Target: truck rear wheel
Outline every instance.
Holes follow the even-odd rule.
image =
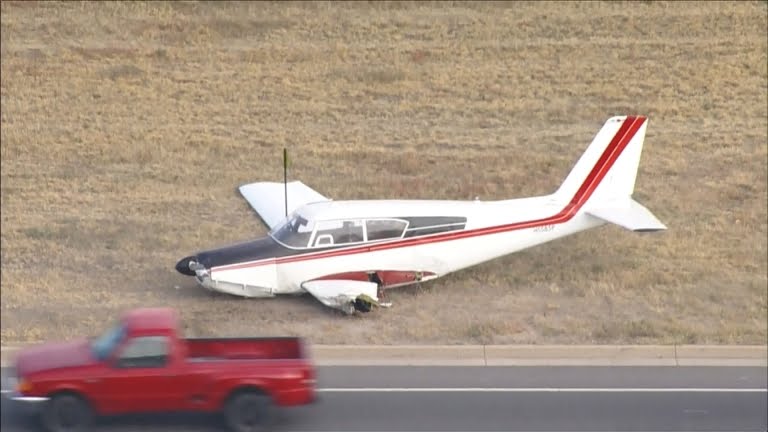
[[[266,431],[270,402],[268,396],[256,391],[243,391],[235,394],[228,400],[224,408],[224,415],[228,428],[234,432],[257,432]]]
[[[42,422],[45,429],[50,432],[83,432],[90,429],[93,419],[93,413],[88,403],[82,398],[70,393],[62,393],[54,396],[46,403],[42,413]]]

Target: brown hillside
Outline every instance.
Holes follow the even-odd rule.
[[[318,343],[636,343],[667,342],[764,344],[766,340],[768,71],[766,2],[574,3],[216,3],[2,2],[2,342],[70,337],[96,332],[124,308],[164,304],[180,308],[192,335],[303,335]],[[282,180],[281,149],[288,146],[294,163],[289,174],[333,198],[511,198],[553,192],[607,117],[618,114],[645,114],[650,120],[635,196],[671,228],[663,234],[642,235],[609,226],[500,259],[422,286],[390,291],[394,307],[360,317],[339,316],[308,297],[253,300],[209,295],[172,269],[177,259],[197,250],[264,234],[265,228],[235,190],[244,182]]]

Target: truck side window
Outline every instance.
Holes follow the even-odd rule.
[[[149,336],[147,337],[138,337],[131,339],[122,351],[117,361],[117,367],[122,368],[156,368],[163,367],[167,364],[168,358],[168,338],[163,336]]]

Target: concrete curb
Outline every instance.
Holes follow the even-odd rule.
[[[448,345],[426,346],[392,345],[310,345],[310,354],[317,366],[370,366],[374,365],[407,366],[618,366],[768,366],[768,346],[678,345]],[[1,367],[7,367],[19,349],[30,344],[0,347]]]
[[[421,365],[464,366],[485,366],[484,347],[475,345],[405,346],[372,346],[326,345],[310,345],[311,355],[318,366],[364,365],[404,365],[414,366]]]
[[[572,346],[553,345],[547,346],[524,345],[522,346],[486,346],[486,356],[488,365],[525,365],[533,363],[539,365],[599,365],[603,366],[622,365],[647,366],[676,366],[675,347],[671,346],[648,345],[644,346],[630,345],[594,345]]]
[[[767,355],[768,347],[764,346],[722,346],[712,345],[708,346],[688,345],[680,345],[676,347],[676,353],[678,365],[683,366],[701,366],[718,365],[724,363],[736,366],[743,365],[768,366]]]

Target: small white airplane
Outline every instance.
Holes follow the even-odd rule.
[[[277,295],[310,293],[325,305],[349,313],[370,311],[373,306],[391,306],[382,300],[383,290],[431,280],[524,249],[609,223],[637,232],[659,231],[667,228],[651,212],[632,198],[648,121],[645,116],[619,116],[608,119],[560,187],[551,195],[495,201],[403,200],[366,200],[332,201],[299,181],[278,183],[262,182],[241,185],[239,192],[271,229],[267,236],[247,242],[201,252],[177,261],[176,270],[185,275],[194,276],[199,284],[208,289],[243,297],[273,297]]]

